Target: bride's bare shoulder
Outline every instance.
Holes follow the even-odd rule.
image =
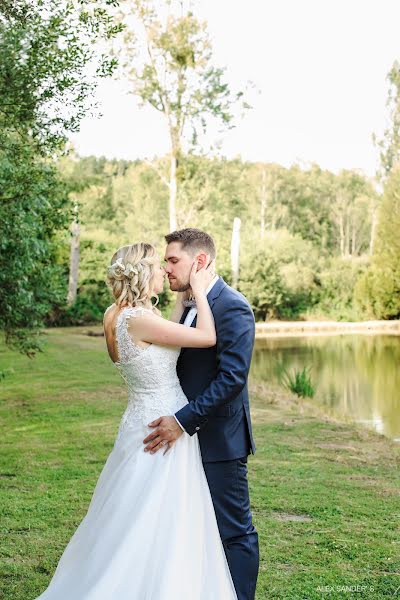
[[[116,305],[114,302],[113,304],[107,307],[104,313],[104,316],[112,310],[115,310],[116,309]]]
[[[113,304],[107,308],[104,313],[103,318],[103,323],[105,326],[111,321],[113,321],[116,311],[117,313],[117,308],[116,304]]]

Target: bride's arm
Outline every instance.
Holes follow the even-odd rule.
[[[129,329],[134,327],[134,336],[145,342],[178,347],[210,347],[216,345],[216,334],[213,316],[206,297],[205,290],[196,292],[197,316],[196,328],[173,322],[153,314],[144,315],[131,320]]]
[[[213,316],[206,297],[206,288],[208,284],[209,274],[204,268],[197,271],[197,260],[193,266],[191,276],[191,287],[196,297],[197,311],[197,321],[196,328],[190,327],[171,321],[162,318],[157,315],[151,314],[144,315],[131,320],[130,327],[135,328],[132,331],[135,337],[145,342],[178,347],[210,347],[216,345],[216,334]]]

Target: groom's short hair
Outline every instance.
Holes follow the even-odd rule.
[[[166,235],[165,239],[167,243],[177,242],[181,243],[181,248],[194,253],[200,250],[205,250],[213,260],[216,256],[216,251],[215,244],[211,236],[204,231],[194,228],[186,228],[175,231]]]

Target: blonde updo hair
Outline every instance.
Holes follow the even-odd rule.
[[[124,306],[138,306],[155,307],[159,301],[158,295],[153,293],[154,271],[154,266],[157,261],[157,254],[155,248],[151,244],[140,242],[130,245],[124,246],[118,249],[111,259],[111,263],[108,269],[107,282],[110,287],[115,300],[116,305],[120,308]],[[153,306],[151,298],[156,296],[156,302]]]

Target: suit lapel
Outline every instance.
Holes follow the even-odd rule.
[[[227,285],[221,276],[220,276],[218,280],[213,287],[207,296],[208,301],[211,309],[212,309],[215,302],[218,297],[222,291],[225,286]]]
[[[219,277],[218,281],[215,284],[207,296],[208,302],[211,309],[212,310],[215,302],[222,290],[226,285],[226,284],[222,277]],[[197,321],[197,313],[191,324],[191,327],[196,327]]]

